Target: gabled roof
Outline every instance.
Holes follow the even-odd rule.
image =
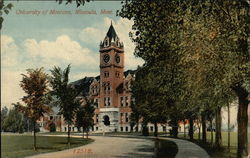
[[[88,95],[89,90],[90,86],[94,79],[98,80],[99,80],[98,78],[100,77],[98,76],[96,77],[86,77],[82,79],[72,82],[71,84],[78,88],[80,88],[82,90],[80,95],[84,96]]]
[[[84,96],[88,95],[90,86],[94,80],[98,81],[99,83],[100,79],[100,76],[99,75],[95,77],[85,77],[79,80],[75,81],[71,83],[70,84],[78,88],[81,88],[82,90],[80,95]],[[130,74],[131,74],[133,78],[136,72],[136,70],[128,70],[124,72],[124,76],[125,78]],[[123,88],[123,84],[124,83],[120,84],[117,88],[118,91],[121,91]]]
[[[136,71],[137,70],[128,70],[124,72],[125,79],[128,75],[129,74],[133,75],[131,76],[135,75]]]

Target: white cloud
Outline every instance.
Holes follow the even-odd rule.
[[[79,37],[84,43],[89,44],[93,44],[94,47],[95,45],[98,49],[99,43],[101,40],[105,35],[105,31],[103,30],[91,27],[86,27],[88,28],[84,28],[79,35]]]
[[[90,66],[97,66],[98,64],[97,59],[96,61],[97,55],[87,48],[83,48],[78,42],[72,40],[69,36],[65,35],[60,35],[55,41],[51,41],[43,40],[39,42],[38,42],[34,39],[29,39],[25,40],[23,44],[29,56],[34,60],[39,60],[44,64],[53,66],[58,64],[63,65],[71,63],[77,66],[81,65]]]
[[[16,66],[18,62],[18,49],[12,37],[6,35],[2,35],[1,38],[1,62],[3,67],[9,67]]]
[[[4,106],[11,107],[12,105],[10,104],[22,101],[20,99],[24,96],[24,92],[23,91],[19,85],[20,82],[22,77],[20,72],[16,71],[5,71],[1,70],[1,104],[2,108]]]

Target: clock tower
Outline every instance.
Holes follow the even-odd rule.
[[[103,41],[101,41],[100,46],[100,51],[99,49],[100,55],[100,93],[99,97],[100,113],[100,118],[104,120],[109,120],[106,122],[110,122],[110,125],[108,125],[110,130],[114,130],[118,128],[118,124],[119,102],[119,98],[118,94],[117,87],[123,83],[124,77],[124,48],[123,44],[116,33],[111,21],[111,25]]]

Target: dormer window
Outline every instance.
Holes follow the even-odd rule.
[[[109,41],[107,37],[104,42],[104,47],[107,47],[109,45]]]
[[[119,40],[117,36],[116,39],[116,46],[119,47]]]

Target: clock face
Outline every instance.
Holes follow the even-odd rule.
[[[115,57],[116,63],[120,63],[120,56],[117,54]]]
[[[106,53],[103,57],[103,61],[106,63],[108,63],[110,59],[110,56],[107,54]]]

